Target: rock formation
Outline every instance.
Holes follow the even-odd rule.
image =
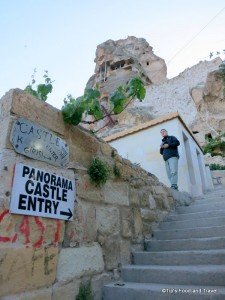
[[[95,62],[96,62],[95,73],[89,80],[87,84],[89,86],[93,86],[98,82],[103,92],[107,95],[113,92],[117,86],[127,82],[131,78],[137,75],[141,76],[146,85],[153,84],[157,84],[166,81],[167,68],[164,60],[160,58],[153,53],[152,48],[145,39],[131,36],[126,39],[116,40],[118,41],[109,40],[97,46]]]
[[[156,56],[145,39],[133,37],[129,37],[126,39],[115,41],[109,40],[101,44],[97,47],[95,60],[96,64],[95,73],[88,81],[87,86],[92,87],[98,82],[103,97],[101,104],[107,108],[107,100],[109,95],[120,85],[125,83],[131,78],[137,75],[141,76],[146,86],[146,97],[143,102],[135,101],[123,112],[119,115],[113,118],[110,123],[108,118],[91,128],[97,130],[108,123],[108,125],[98,132],[99,136],[106,136],[144,122],[161,116],[171,112],[178,111],[190,128],[196,135],[196,137],[202,145],[205,143],[205,135],[210,134],[215,137],[219,131],[225,131],[225,103],[223,82],[220,76],[219,67],[223,62],[219,57],[210,61],[202,61],[192,67],[185,70],[177,76],[171,79],[166,79],[166,65],[164,60]]]

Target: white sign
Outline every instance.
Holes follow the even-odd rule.
[[[27,215],[39,216],[58,219],[69,220],[73,219],[74,204],[75,196],[75,181],[50,173],[45,170],[41,170],[30,166],[19,163],[15,165],[15,169],[10,206],[10,211],[11,213]]]

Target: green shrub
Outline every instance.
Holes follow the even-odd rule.
[[[212,155],[210,156],[222,155],[220,156],[225,156],[225,140],[224,142],[225,133],[221,133],[221,134],[214,138],[210,138],[206,140],[207,142],[203,148],[204,154],[209,153]]]
[[[76,300],[93,300],[94,298],[93,299],[93,294],[91,288],[91,286],[90,281],[87,285],[82,284],[79,289],[79,293],[76,297]]]
[[[212,170],[225,170],[225,166],[223,165],[215,164],[211,164],[209,166],[211,171]]]
[[[119,168],[115,165],[114,166],[113,170],[115,177],[120,178],[121,177],[121,173]]]
[[[116,155],[116,152],[113,148],[111,152],[111,156],[113,159]]]
[[[110,172],[108,164],[107,164],[99,159],[100,158],[94,158],[88,170],[88,173],[90,177],[91,182],[97,186],[100,186],[106,183],[106,182],[109,177]]]

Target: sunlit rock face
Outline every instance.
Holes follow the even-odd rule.
[[[97,46],[95,61],[96,65],[95,70],[95,74],[88,80],[87,87],[93,87],[98,84],[102,95],[101,104],[107,110],[109,110],[108,99],[118,86],[125,84],[130,79],[137,75],[141,77],[146,87],[146,96],[143,102],[136,100],[127,107],[125,111],[118,115],[111,118],[106,118],[102,121],[88,127],[94,130],[99,130],[97,134],[102,137],[110,135],[114,133],[167,114],[175,111],[179,112],[186,123],[195,133],[196,137],[202,145],[205,143],[205,135],[211,133],[213,137],[220,131],[225,131],[225,102],[223,88],[223,82],[219,75],[219,67],[222,63],[220,57],[210,61],[201,61],[197,64],[185,70],[177,76],[171,79],[166,78],[167,68],[164,60],[153,53],[153,49],[144,38],[130,37],[116,41],[109,40]]]

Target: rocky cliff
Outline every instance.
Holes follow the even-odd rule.
[[[171,79],[166,79],[166,72],[167,68],[164,60],[154,54],[152,48],[145,39],[133,37],[128,37],[127,39],[115,41],[109,40],[101,44],[97,47],[95,60],[96,64],[95,73],[89,80],[87,86],[93,86],[98,82],[102,95],[102,103],[107,109],[107,97],[120,85],[125,83],[131,78],[137,75],[141,76],[146,86],[146,97],[143,102],[135,101],[122,113],[114,118],[115,124],[110,123],[104,129],[99,131],[99,136],[106,136],[171,112],[178,111],[193,132],[195,132],[197,138],[202,145],[205,143],[205,135],[210,134],[215,137],[219,131],[225,131],[225,103],[223,82],[220,75],[219,66],[223,63],[219,57],[210,61],[202,61],[192,67],[185,70],[177,76]],[[110,120],[106,120],[91,128],[95,130],[107,124]]]

